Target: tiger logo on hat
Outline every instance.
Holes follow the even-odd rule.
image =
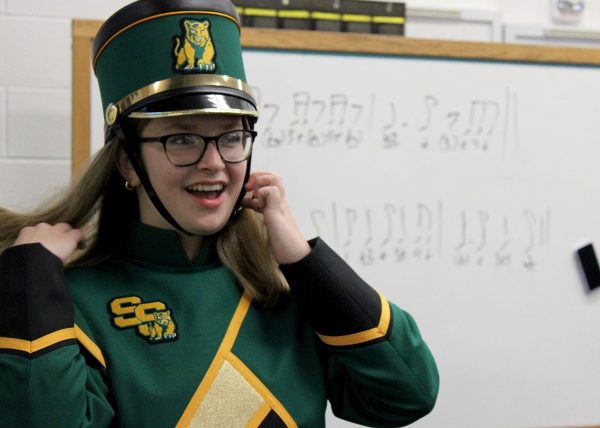
[[[185,31],[183,46],[180,37],[175,37],[176,43],[174,54],[176,58],[175,70],[188,71],[211,72],[215,70],[216,66],[213,60],[215,51],[209,31],[210,24],[208,20],[197,21],[193,20],[183,20]]]

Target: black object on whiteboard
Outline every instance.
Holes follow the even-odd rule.
[[[578,255],[587,281],[588,286],[590,290],[600,287],[600,266],[597,259],[594,249],[593,245],[591,243],[577,250]]]

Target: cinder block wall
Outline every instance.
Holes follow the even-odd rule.
[[[105,19],[111,12],[129,2],[125,0],[104,0],[100,1],[82,0],[0,0],[0,206],[18,210],[33,208],[66,185],[70,180],[71,96],[71,18]]]

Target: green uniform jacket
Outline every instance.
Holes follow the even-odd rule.
[[[227,427],[323,427],[327,399],[338,417],[369,426],[399,426],[409,424],[432,410],[438,391],[438,375],[435,363],[412,318],[369,287],[322,240],[311,241],[312,253],[297,263],[280,266],[293,292],[281,298],[274,308],[263,308],[244,293],[229,270],[220,263],[210,241],[194,263],[189,261],[175,233],[136,224],[121,255],[97,267],[63,270],[61,261],[38,243],[8,248],[0,258],[0,427]]]

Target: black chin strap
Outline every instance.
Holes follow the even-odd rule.
[[[246,170],[244,181],[240,194],[237,199],[232,212],[228,221],[227,224],[231,224],[234,219],[237,215],[242,209],[242,203],[246,193],[245,185],[248,183],[250,175],[251,165],[251,159],[252,155],[250,154],[249,158],[247,159]]]
[[[181,227],[168,211],[162,203],[159,198],[151,183],[147,173],[134,147],[132,140],[126,137],[122,129],[119,125],[115,125],[113,131],[118,138],[122,141],[124,149],[132,165],[140,180],[143,187],[154,206],[163,217],[167,221],[178,230],[189,236],[193,235]]]
[[[244,182],[240,194],[237,199],[232,212],[228,221],[227,225],[231,224],[237,215],[242,209],[242,203],[245,196],[247,192],[245,186],[249,180],[251,168],[252,152],[251,152],[247,160],[245,177],[244,178]],[[255,120],[244,117],[241,119],[243,120],[244,128],[250,129],[254,129]]]

